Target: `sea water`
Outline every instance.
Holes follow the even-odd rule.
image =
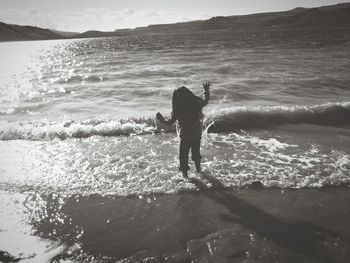
[[[192,34],[157,35],[90,39],[16,42],[0,43],[0,193],[1,199],[0,250],[10,252],[18,258],[37,260],[41,254],[46,261],[53,253],[60,262],[67,260],[82,262],[94,260],[168,262],[285,262],[331,260],[347,262],[350,232],[346,222],[350,217],[348,209],[350,174],[350,40],[348,32],[339,31],[321,32],[286,32],[271,31],[267,32],[216,32]],[[178,170],[178,139],[174,129],[157,125],[155,115],[158,111],[170,116],[172,91],[183,84],[200,97],[203,92],[201,85],[206,79],[212,83],[209,104],[204,110],[202,148],[202,174],[190,173],[191,180],[183,180]],[[299,247],[293,240],[294,227],[306,241]],[[311,212],[315,206],[324,207],[318,220]],[[315,232],[329,233],[322,239],[311,236]],[[330,252],[325,257],[322,252],[326,243]],[[251,218],[260,216],[265,224]],[[282,231],[281,237],[275,232]]]

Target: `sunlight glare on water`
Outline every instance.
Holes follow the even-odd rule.
[[[6,251],[25,262],[47,262],[54,258],[58,262],[267,262],[319,262],[331,255],[333,262],[348,262],[350,250],[345,238],[350,234],[348,225],[350,214],[348,207],[350,176],[350,89],[350,63],[349,34],[333,30],[322,35],[317,32],[283,32],[272,30],[267,32],[231,34],[211,31],[205,34],[155,35],[107,38],[0,43],[0,204],[0,252]],[[155,114],[160,110],[167,118],[170,114],[172,90],[184,84],[200,97],[203,92],[201,83],[206,80],[212,81],[210,101],[204,111],[202,144],[201,148],[203,173],[196,173],[191,160],[189,179],[184,179],[178,169],[178,140],[174,127],[166,128],[155,121]]]

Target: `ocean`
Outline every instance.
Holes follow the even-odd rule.
[[[349,262],[350,258],[350,190],[350,33],[341,30],[319,31],[300,31],[218,32],[120,37],[108,38],[13,42],[0,43],[0,252],[24,262],[311,262]],[[178,138],[174,127],[167,128],[156,123],[155,114],[159,111],[170,116],[172,91],[183,84],[199,96],[204,92],[201,85],[206,79],[212,83],[210,101],[204,109],[202,145],[202,173],[196,173],[192,162],[188,180],[184,179],[178,169]]]

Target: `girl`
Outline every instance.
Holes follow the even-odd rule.
[[[184,178],[188,177],[187,171],[189,170],[188,161],[189,150],[191,149],[192,159],[195,163],[196,169],[199,173],[201,171],[200,162],[201,157],[200,152],[200,146],[202,130],[201,125],[201,118],[203,117],[202,108],[208,104],[210,94],[209,93],[209,88],[211,84],[207,81],[201,85],[203,85],[204,92],[203,99],[195,95],[187,88],[183,86],[178,88],[173,92],[172,99],[172,111],[170,120],[165,120],[161,113],[158,112],[156,116],[159,121],[164,124],[170,125],[177,121],[177,130],[180,137],[180,148],[179,153],[180,165],[179,169],[182,171]]]

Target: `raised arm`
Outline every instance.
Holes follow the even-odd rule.
[[[202,105],[203,107],[207,105],[209,100],[210,96],[209,88],[211,85],[209,81],[204,82],[206,83],[202,83],[204,91],[203,96],[203,105]]]

